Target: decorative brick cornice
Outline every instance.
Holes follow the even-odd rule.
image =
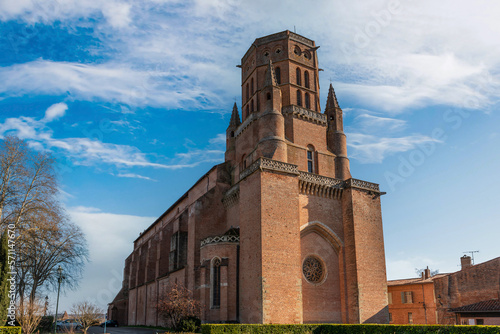
[[[294,117],[325,126],[327,126],[327,116],[324,114],[294,105],[288,105],[281,110],[284,115],[290,114]]]
[[[240,192],[239,189],[239,184],[237,184],[227,191],[222,200],[223,204],[226,209],[232,206],[238,202],[239,200],[239,196]]]
[[[303,172],[301,171],[299,175],[299,189],[302,194],[314,195],[322,197],[340,199],[342,194],[342,190],[345,183],[342,180],[331,178],[315,174]]]
[[[241,238],[237,235],[222,235],[220,236],[208,237],[202,240],[200,246],[202,247],[210,244],[229,243],[233,243],[238,244],[240,239]]]
[[[240,174],[240,180],[242,180],[254,172],[258,170],[268,170],[272,171],[285,173],[290,174],[299,175],[298,166],[291,164],[262,157],[253,163],[246,169]]]
[[[371,191],[369,192],[381,193],[379,189],[379,185],[377,184],[361,180],[352,178],[345,181],[345,188],[354,188]]]
[[[291,40],[292,40],[303,43],[304,44],[311,47],[314,47],[314,45],[313,41],[297,34],[292,32],[290,32],[289,35]]]
[[[257,119],[256,115],[255,113],[251,113],[245,120],[237,129],[235,132],[235,137],[238,137],[251,123]]]

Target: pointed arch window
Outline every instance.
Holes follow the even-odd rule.
[[[310,173],[314,173],[316,172],[315,167],[315,150],[314,146],[310,145],[308,145],[307,148],[307,164],[308,172]]]
[[[278,85],[281,84],[281,72],[280,67],[276,67],[275,70],[276,80]]]
[[[302,94],[300,90],[297,90],[297,104],[298,106],[302,106]]]
[[[212,280],[211,289],[212,308],[219,308],[220,306],[220,297],[221,275],[221,259],[217,257],[216,257],[212,259],[211,270],[211,276]]]
[[[249,93],[249,85],[247,82],[246,89],[246,100],[248,101],[250,96]]]
[[[252,98],[251,103],[251,109],[250,107],[252,113],[253,111],[254,113],[254,101]]]
[[[253,94],[255,91],[254,84],[254,80],[255,79],[251,78],[251,93]]]
[[[305,108],[310,109],[310,97],[309,93],[305,93]]]
[[[305,71],[304,74],[304,84],[306,88],[310,88],[309,79],[309,75],[308,71]]]
[[[300,87],[301,83],[301,72],[300,68],[297,67],[296,70],[296,81],[297,85],[299,85]]]

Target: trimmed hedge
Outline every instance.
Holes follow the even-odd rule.
[[[21,334],[21,327],[7,326],[2,326],[4,327],[0,327],[0,334]]]
[[[429,325],[388,325],[366,324],[329,324],[267,325],[258,325],[244,324],[240,325],[234,324],[204,324],[202,327],[202,334],[426,334],[430,333],[443,334],[454,334],[458,333],[471,334],[500,334],[500,327],[496,326],[461,326]]]

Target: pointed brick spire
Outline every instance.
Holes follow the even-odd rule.
[[[327,109],[336,108],[340,108],[338,103],[334,89],[331,83],[330,84],[325,112]]]
[[[268,67],[266,72],[264,84],[264,87],[273,86],[277,86],[276,76],[275,74],[274,67],[272,63],[271,59],[269,59]]]
[[[235,101],[233,108],[231,117],[229,126],[231,127],[232,126],[238,127],[241,123],[237,106],[236,102]]]

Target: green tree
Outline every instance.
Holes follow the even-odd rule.
[[[9,278],[8,255],[8,242],[7,231],[5,230],[1,237],[0,242],[0,326],[2,326],[6,323],[7,319],[7,307],[9,306],[10,300],[8,292],[9,290],[9,282],[6,280]]]

